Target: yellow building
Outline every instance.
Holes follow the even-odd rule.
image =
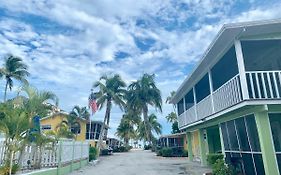
[[[52,130],[57,130],[59,125],[62,123],[68,123],[67,118],[67,116],[68,114],[64,112],[57,112],[59,113],[55,113],[47,117],[42,118],[40,121],[41,126],[41,130],[44,132]],[[86,139],[86,128],[87,120],[79,118],[78,117],[79,128],[80,128],[77,133],[76,138],[77,141],[85,141]]]

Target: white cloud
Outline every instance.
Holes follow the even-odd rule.
[[[233,8],[237,1],[216,1],[212,0],[200,1],[182,0],[184,1],[148,0],[133,1],[129,0],[119,0],[115,1],[103,0],[89,1],[91,0],[75,1],[64,0],[38,1],[28,0],[24,1],[15,0],[11,1],[0,1],[0,7],[7,10],[9,15],[0,19],[0,56],[9,52],[22,57],[29,66],[32,76],[29,81],[39,88],[53,91],[61,98],[61,106],[68,111],[74,104],[87,105],[87,97],[93,82],[97,80],[100,75],[109,72],[118,73],[129,83],[145,72],[157,74],[157,81],[165,100],[171,90],[176,90],[190,70],[185,68],[197,62],[220,28],[223,23],[275,18],[280,16],[279,10],[281,5],[277,3],[261,6],[251,5],[248,9],[241,12],[234,13]],[[163,114],[159,114],[159,118],[165,129],[165,133],[169,133],[169,127],[164,118],[171,110],[171,105],[163,104]],[[150,39],[154,41],[151,47],[144,51],[137,47],[135,39]],[[113,122],[111,135],[114,133],[122,113],[114,107],[112,117]],[[130,56],[116,60],[115,55],[119,51],[127,52]],[[40,18],[39,22],[24,20],[29,15]],[[97,119],[103,119],[104,110],[96,114]],[[137,23],[144,23],[138,26]]]

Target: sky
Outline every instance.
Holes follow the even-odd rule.
[[[74,105],[87,106],[87,100],[93,83],[98,80],[101,75],[119,73],[128,84],[137,79],[144,73],[155,74],[157,85],[162,92],[163,104],[163,112],[159,113],[152,108],[148,109],[150,113],[155,113],[163,127],[163,134],[171,134],[171,124],[167,123],[165,116],[173,110],[171,105],[164,102],[170,92],[177,89],[183,81],[192,71],[196,66],[202,55],[223,25],[227,23],[262,20],[280,18],[281,1],[275,0],[249,0],[161,0],[76,0],[0,0],[0,65],[2,66],[4,58],[8,53],[21,57],[28,66],[31,75],[28,79],[31,85],[36,87],[40,90],[46,90],[54,92],[60,99],[59,107],[66,111],[70,111]],[[109,135],[113,137],[123,113],[118,107],[113,106]],[[93,120],[102,120],[106,111],[102,110],[93,115]],[[3,99],[4,82],[3,78],[0,82],[0,99]],[[13,91],[8,93],[8,97],[13,97],[20,84],[16,83]]]

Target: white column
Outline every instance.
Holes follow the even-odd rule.
[[[197,111],[197,103],[196,96],[195,87],[193,87],[193,92],[194,100],[194,104],[195,112],[196,120],[198,120]]]
[[[238,67],[240,78],[241,86],[242,90],[242,94],[243,100],[248,99],[249,99],[249,95],[247,83],[246,77],[245,68],[244,60],[242,51],[241,42],[239,40],[235,40],[234,44],[235,44],[236,57],[237,59]]]
[[[214,108],[213,93],[213,83],[211,74],[211,70],[209,70],[208,73],[209,81],[210,91],[211,99],[212,111],[214,114],[215,110]]]

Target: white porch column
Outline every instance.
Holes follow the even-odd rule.
[[[245,68],[244,60],[242,51],[241,42],[239,40],[235,40],[234,44],[235,46],[236,55],[238,66],[238,67],[240,78],[241,85],[242,91],[243,100],[248,99],[249,99],[249,95],[247,83],[246,77]]]
[[[213,93],[213,83],[211,74],[211,70],[209,70],[208,73],[209,81],[210,91],[211,99],[212,111],[214,114],[215,110],[214,106]]]
[[[195,112],[196,120],[198,120],[197,111],[197,101],[196,96],[195,87],[193,87],[193,91],[194,103]]]

